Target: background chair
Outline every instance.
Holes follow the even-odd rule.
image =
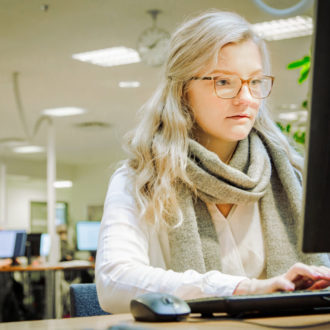
[[[87,284],[71,284],[70,287],[71,317],[76,317],[89,316],[104,315],[108,315],[110,314],[102,310],[99,304],[96,289],[96,283],[89,283]]]

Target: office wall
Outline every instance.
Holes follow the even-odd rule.
[[[67,167],[65,171],[61,170],[61,166],[59,166],[57,177],[72,180],[73,184],[73,188],[63,189],[56,189],[56,197],[57,201],[63,201],[68,203],[69,221],[70,227],[73,228],[76,222],[82,220],[87,220],[88,216],[87,211],[88,206],[103,205],[107,189],[109,179],[116,166],[115,160],[112,164],[104,163],[98,164]],[[47,183],[44,173],[43,178],[32,175],[36,167],[42,165],[32,162],[25,162],[25,172],[31,175],[23,175],[23,171],[14,170],[19,174],[12,174],[8,173],[6,181],[6,194],[7,216],[3,225],[5,228],[18,229],[20,228],[30,230],[30,201],[47,201]],[[21,161],[21,167],[24,168],[24,161]]]
[[[45,179],[19,177],[15,176],[9,176],[7,180],[7,215],[5,225],[6,228],[11,229],[23,229],[30,230],[30,201],[46,202],[47,198],[47,185]],[[72,193],[71,189],[56,189],[57,200],[68,202],[70,206],[72,198]]]
[[[88,206],[92,206],[103,205],[110,177],[116,167],[116,162],[109,163],[103,163],[88,165],[84,165],[77,167],[73,180],[72,195],[72,202],[70,206],[70,213],[72,222],[76,222],[82,220],[86,220],[88,216],[87,210]]]

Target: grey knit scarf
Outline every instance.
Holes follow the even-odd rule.
[[[216,154],[208,150],[194,140],[189,140],[189,156],[187,170],[188,175],[197,188],[197,198],[182,182],[177,188],[179,203],[184,219],[183,224],[169,231],[169,240],[171,255],[171,269],[181,272],[189,269],[193,269],[201,273],[211,270],[221,270],[221,264],[219,254],[219,243],[212,219],[204,202],[220,204],[226,203],[235,204],[258,202],[266,250],[266,273],[268,278],[286,272],[288,268],[298,261],[310,264],[327,264],[328,260],[325,255],[315,254],[306,255],[299,251],[300,242],[298,238],[301,230],[302,187],[300,173],[293,168],[289,161],[285,152],[259,132],[252,130],[247,138],[239,142],[229,164],[223,163]]]

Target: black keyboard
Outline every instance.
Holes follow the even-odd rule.
[[[214,297],[186,300],[191,309],[191,313],[200,313],[204,316],[208,317],[215,313],[225,313],[235,317],[239,316],[250,315],[290,315],[307,314],[327,312],[330,313],[330,289],[328,288],[324,290],[307,291],[307,290],[288,292],[279,292],[268,294],[240,295],[221,297]]]

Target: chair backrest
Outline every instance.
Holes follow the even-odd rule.
[[[102,310],[99,304],[98,298],[97,296],[96,287],[95,283],[89,283],[87,284],[71,284],[70,287],[71,317],[76,317],[87,316],[106,315],[110,314]]]

